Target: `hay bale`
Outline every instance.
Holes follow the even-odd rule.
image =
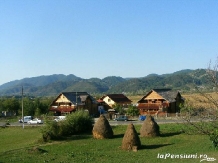
[[[160,135],[159,126],[151,116],[152,115],[147,115],[146,119],[143,123],[140,130],[140,136],[143,137],[153,137],[158,136]]]
[[[105,117],[104,115],[100,115],[99,119],[98,120],[94,125],[92,132],[94,138],[99,139],[112,138],[113,136],[113,131],[108,121]]]
[[[131,150],[136,151],[140,148],[141,144],[140,138],[139,137],[137,133],[133,124],[131,124],[133,123],[129,124],[125,133],[122,141],[122,146],[120,147],[124,150]]]

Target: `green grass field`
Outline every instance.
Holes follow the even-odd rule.
[[[40,127],[27,127],[24,129],[21,127],[16,127],[0,128],[0,163],[16,162],[29,163],[36,162],[43,163],[41,162],[73,163],[71,162],[80,163],[95,163],[102,163],[100,162],[109,163],[153,163],[158,162],[162,163],[177,162],[200,162],[203,158],[203,155],[217,159],[215,162],[218,161],[218,152],[213,147],[207,136],[201,135],[188,135],[184,133],[181,133],[181,129],[184,128],[183,124],[160,124],[161,136],[154,138],[140,138],[142,146],[137,152],[129,151],[124,151],[120,149],[123,136],[126,130],[127,126],[113,126],[114,138],[112,139],[99,140],[93,139],[91,134],[73,136],[61,141],[55,141],[47,143],[42,143],[41,138]],[[192,155],[202,158],[168,158],[164,159],[165,155],[168,156],[175,157],[179,155],[185,156]],[[139,132],[141,125],[135,126],[135,127],[138,133]],[[201,162],[207,162],[206,160]]]

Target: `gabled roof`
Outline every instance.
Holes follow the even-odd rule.
[[[171,102],[175,102],[176,100],[177,95],[179,94],[181,96],[179,92],[180,91],[177,91],[169,89],[154,89],[152,90],[145,95],[142,99],[137,102],[140,102],[142,100],[154,91],[157,93],[167,101]]]
[[[165,99],[170,102],[175,102],[176,100],[176,98],[179,92],[178,91],[168,90],[160,90],[162,91],[158,90],[152,90],[155,91]]]
[[[122,94],[108,94],[104,96],[100,99],[103,99],[108,96],[108,97],[114,101],[114,102],[119,103],[129,103],[133,102],[124,95]]]
[[[57,98],[52,102],[54,102],[62,95],[63,95],[73,104],[77,104],[75,103],[79,104],[81,104],[88,98],[86,97],[90,97],[93,103],[97,102],[96,101],[93,97],[86,92],[63,92],[59,94]]]

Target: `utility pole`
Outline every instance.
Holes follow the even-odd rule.
[[[22,121],[23,125],[22,124],[23,128],[24,130],[24,119],[23,106],[23,85],[22,87],[22,119],[23,123]]]
[[[77,91],[76,93],[76,112],[77,110]]]

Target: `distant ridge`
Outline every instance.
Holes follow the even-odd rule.
[[[143,94],[151,89],[158,88],[169,88],[178,90],[183,91],[193,91],[197,85],[203,88],[208,91],[212,89],[208,82],[207,78],[206,69],[200,69],[194,70],[186,69],[169,74],[165,74],[159,75],[154,73],[148,75],[144,77],[134,78],[124,78],[117,76],[109,76],[102,79],[96,78],[84,79],[76,76],[72,74],[68,75],[58,74],[28,78],[25,78],[20,80],[16,80],[0,85],[0,96],[7,96],[20,95],[22,85],[26,94],[33,96],[54,96],[64,91],[83,91],[94,94],[119,93],[139,94]]]
[[[44,75],[36,77],[26,78],[20,79],[22,80],[17,80],[11,81],[7,83],[0,85],[0,90],[15,86],[16,85],[24,85],[22,84],[27,83],[33,86],[44,86],[55,82],[62,81],[66,81],[70,80],[81,79],[81,78],[76,76],[72,74],[68,75],[59,74],[56,74],[52,75]]]

